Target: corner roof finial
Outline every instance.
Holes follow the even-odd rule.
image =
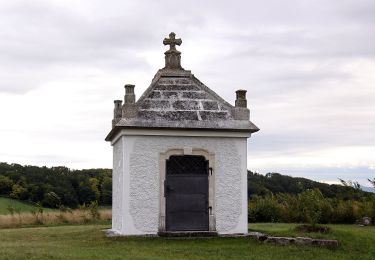
[[[166,45],[170,45],[170,47],[169,51],[177,51],[175,46],[178,45],[180,46],[182,44],[182,40],[180,38],[178,39],[175,38],[176,33],[172,32],[169,34],[169,38],[165,38],[163,41],[163,44]]]

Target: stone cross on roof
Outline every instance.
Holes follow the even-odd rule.
[[[169,35],[169,38],[165,38],[163,41],[163,44],[166,45],[170,45],[170,47],[169,51],[175,51],[176,49],[175,45],[179,45],[179,47],[182,43],[182,40],[180,39],[176,39],[175,36],[176,34],[173,32],[172,31]]]
[[[181,66],[181,52],[178,51],[175,46],[177,45],[181,45],[182,44],[182,40],[180,39],[176,39],[175,36],[176,35],[173,31],[169,34],[169,38],[165,38],[163,41],[164,46],[165,45],[170,45],[170,49],[165,52],[165,65],[164,69],[175,70],[184,70]]]

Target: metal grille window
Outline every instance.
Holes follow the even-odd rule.
[[[184,174],[200,174],[207,175],[208,173],[208,162],[203,156],[185,155],[183,156],[170,156],[166,163],[167,163],[167,175]]]

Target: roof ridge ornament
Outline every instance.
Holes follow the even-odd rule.
[[[173,32],[169,33],[169,38],[165,38],[163,41],[164,46],[165,45],[170,45],[170,49],[165,52],[165,65],[164,69],[171,69],[184,70],[181,66],[181,52],[176,49],[176,45],[180,45],[182,44],[182,40],[180,38],[176,39],[175,36],[177,35]]]

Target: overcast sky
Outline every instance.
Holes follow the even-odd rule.
[[[334,0],[214,1],[75,1],[35,1],[0,0],[0,162],[53,166],[60,165],[77,168],[112,167],[112,148],[104,139],[111,126],[113,100],[124,98],[123,84],[134,83],[137,97],[148,87],[155,73],[164,66],[164,52],[167,48],[161,42],[173,30],[183,42],[179,49],[182,53],[182,67],[190,70],[206,85],[233,105],[237,88],[246,89],[252,120],[261,130],[250,138],[248,144],[248,169],[262,173],[275,172],[329,182],[337,182],[339,178],[358,181],[368,186],[366,179],[375,177],[375,0]]]

